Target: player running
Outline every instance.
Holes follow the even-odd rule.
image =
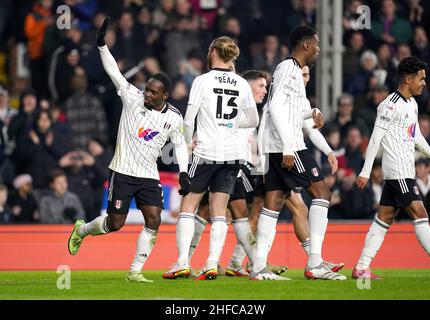
[[[239,49],[233,40],[227,37],[219,37],[212,42],[208,51],[208,62],[210,71],[196,78],[193,83],[190,94],[187,111],[184,122],[186,143],[191,144],[194,131],[194,121],[197,116],[196,145],[193,151],[193,160],[189,170],[189,174],[191,181],[191,192],[183,198],[176,232],[178,252],[178,259],[174,266],[167,272],[163,274],[164,278],[173,279],[179,277],[186,277],[190,276],[189,259],[189,250],[195,227],[194,217],[199,204],[205,192],[209,189],[210,193],[209,198],[210,212],[212,219],[209,250],[209,256],[201,273],[195,280],[209,280],[214,279],[218,276],[217,268],[227,231],[226,210],[230,196],[233,192],[241,161],[244,157],[238,132],[238,128],[255,128],[258,124],[258,114],[249,84],[241,77],[229,70],[229,63],[239,56]]]
[[[302,75],[302,65],[312,65],[319,55],[319,40],[315,30],[308,26],[299,26],[292,31],[291,38],[293,49],[292,56],[279,64],[276,69],[269,96],[267,115],[265,123],[267,134],[263,144],[263,153],[268,155],[269,164],[268,171],[265,175],[265,185],[266,191],[264,203],[258,222],[257,231],[257,250],[253,267],[249,279],[264,280],[272,278],[266,267],[267,256],[274,239],[276,231],[276,225],[280,211],[283,207],[285,194],[290,194],[295,187],[304,187],[309,192],[313,199],[309,212],[309,235],[310,245],[308,262],[304,273],[306,278],[313,279],[346,280],[346,276],[333,272],[323,261],[321,256],[322,246],[328,221],[327,214],[331,196],[330,191],[324,181],[321,170],[304,143],[303,130],[307,128],[304,122],[304,115],[311,110],[306,95],[305,87]],[[332,168],[332,174],[337,170],[337,160],[327,143],[318,130],[310,128],[308,134],[317,147],[328,156],[328,161]]]
[[[166,75],[159,73],[149,78],[144,93],[131,84],[122,76],[114,59],[105,43],[104,38],[111,18],[107,17],[97,32],[97,42],[104,68],[114,84],[123,103],[123,108],[121,116],[115,153],[109,167],[111,171],[108,200],[107,216],[101,216],[86,224],[83,220],[77,220],[68,242],[69,253],[73,255],[77,254],[84,238],[89,235],[97,236],[120,230],[125,223],[132,198],[136,199],[137,206],[143,213],[145,224],[137,240],[136,254],[129,270],[126,280],[134,282],[154,282],[142,276],[142,269],[154,246],[160,222],[160,217],[163,205],[162,187],[160,183],[156,160],[161,154],[162,148],[169,138],[174,144],[176,155],[180,170],[179,182],[181,187],[180,193],[185,195],[189,192],[190,184],[187,172],[188,160],[188,150],[182,133],[183,127],[183,120],[179,111],[166,102],[170,87],[170,80]]]
[[[413,222],[415,233],[422,247],[430,256],[430,231],[428,215],[419,192],[415,179],[415,147],[430,158],[430,147],[421,133],[417,119],[418,113],[418,106],[414,97],[421,94],[426,85],[426,75],[425,71],[427,64],[416,57],[409,57],[402,60],[398,67],[398,74],[400,81],[399,89],[390,95],[378,106],[376,119],[373,131],[366,154],[365,163],[356,183],[359,188],[364,189],[368,181],[375,157],[381,144],[383,149],[382,166],[385,181],[380,202],[380,207],[367,234],[361,255],[352,273],[354,279],[362,278],[379,279],[380,277],[372,273],[369,267],[372,261],[382,244],[385,236],[397,213],[400,208],[405,208]]]

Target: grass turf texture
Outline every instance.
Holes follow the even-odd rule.
[[[372,270],[385,279],[371,282],[371,290],[358,290],[356,280],[351,279],[351,270],[346,270],[340,272],[348,276],[348,281],[338,281],[306,280],[303,276],[303,270],[290,270],[283,275],[290,277],[293,281],[251,281],[246,278],[238,278],[220,277],[216,280],[210,281],[195,281],[191,279],[165,280],[161,278],[162,271],[145,271],[144,275],[156,282],[152,283],[130,283],[125,281],[126,271],[71,271],[71,289],[59,290],[56,285],[59,275],[54,271],[22,272],[0,272],[0,299],[164,299],[185,300],[198,299],[224,299],[247,300],[262,299],[271,300],[316,299],[345,299],[349,300],[396,299],[430,299],[430,270],[416,269],[378,269]]]

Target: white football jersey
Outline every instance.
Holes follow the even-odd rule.
[[[388,96],[378,107],[375,125],[387,130],[381,142],[383,150],[382,163],[382,168],[385,180],[398,179],[415,179],[415,138],[418,116],[418,106],[414,98],[407,99],[397,91]]]
[[[269,92],[266,120],[264,127],[267,132],[263,133],[266,138],[264,138],[263,153],[283,153],[283,142],[273,122],[273,117],[280,119],[282,123],[289,125],[292,129],[291,135],[289,139],[292,143],[293,151],[297,151],[306,149],[303,133],[304,119],[305,112],[311,110],[310,103],[306,96],[306,92],[302,74],[302,70],[298,62],[293,58],[288,58],[277,65]],[[271,107],[272,97],[275,92],[281,93],[283,99],[282,103],[283,109],[283,113],[276,114]]]
[[[196,146],[193,153],[201,158],[216,161],[224,161],[239,160],[247,158],[247,152],[243,145],[243,139],[238,129],[239,119],[243,110],[249,108],[256,108],[256,104],[253,98],[252,91],[247,81],[240,76],[226,69],[215,68],[210,71],[196,78],[192,85],[188,104],[198,108],[196,138]]]
[[[184,141],[183,130],[183,118],[179,111],[167,102],[162,111],[151,110],[145,107],[143,92],[129,83],[127,86],[121,86],[118,92],[123,104],[123,108],[119,125],[117,141],[114,155],[109,167],[113,171],[130,176],[142,178],[149,178],[159,180],[159,175],[157,165],[157,159],[161,154],[161,150],[169,138],[174,144],[178,144]]]

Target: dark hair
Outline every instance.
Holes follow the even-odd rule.
[[[427,68],[427,63],[426,63],[415,56],[411,56],[403,59],[400,62],[397,69],[399,78],[402,81],[405,77],[409,75],[413,75],[422,70]]]
[[[267,77],[265,73],[261,71],[257,70],[250,70],[243,73],[243,78],[248,81],[251,80],[256,80],[262,78],[267,79]]]
[[[38,125],[37,124],[39,119],[41,118],[42,114],[47,114],[48,117],[51,122],[51,127],[53,123],[53,121],[52,116],[48,110],[39,109],[34,113],[33,120],[33,128],[37,128]]]
[[[166,74],[162,73],[158,73],[152,76],[151,77],[151,78],[159,81],[163,84],[164,90],[165,93],[169,93],[171,89],[171,81],[169,77]]]
[[[63,176],[67,177],[66,176],[66,175],[64,171],[60,169],[55,169],[51,171],[49,177],[49,183],[50,183],[54,182],[56,178]]]
[[[311,38],[317,34],[316,30],[311,27],[307,25],[302,25],[297,27],[291,32],[290,39],[293,49],[295,48],[302,43],[302,42]]]

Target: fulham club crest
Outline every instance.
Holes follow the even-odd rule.
[[[315,167],[316,168],[312,168],[311,173],[312,171],[313,176],[318,177],[319,176],[319,172],[317,168]]]
[[[123,201],[121,200],[115,200],[115,202],[114,206],[116,209],[120,209],[122,207]]]
[[[413,186],[414,193],[417,195],[419,195],[419,190],[417,186]]]

